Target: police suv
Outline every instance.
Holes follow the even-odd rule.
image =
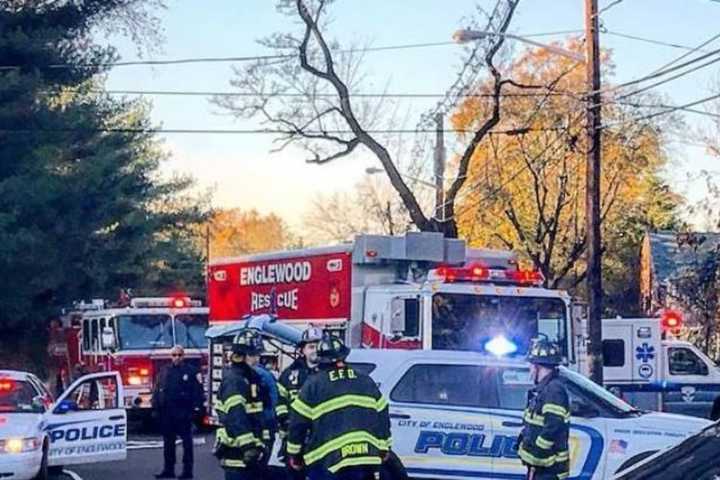
[[[394,452],[400,457],[412,478],[459,479],[495,478],[525,479],[525,470],[517,454],[517,439],[521,429],[527,391],[531,388],[528,364],[521,360],[495,357],[473,352],[401,350],[371,350],[355,349],[347,360],[354,367],[371,375],[389,400]],[[619,469],[680,441],[710,424],[706,419],[637,410],[583,376],[563,367],[560,372],[569,394],[572,416],[570,426],[570,479],[608,479]]]
[[[0,480],[46,480],[50,471],[55,470],[60,471],[66,465],[126,459],[127,431],[126,414],[122,403],[123,395],[121,378],[117,372],[96,373],[82,377],[76,381],[54,402],[50,393],[39,379],[30,373],[0,369]]]

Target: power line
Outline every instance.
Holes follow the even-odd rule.
[[[673,105],[661,104],[645,104],[636,102],[620,101],[609,101],[603,103],[611,103],[633,107],[638,108],[661,108],[666,109],[679,108],[679,107]],[[697,114],[714,118],[720,119],[720,113],[709,112],[707,111],[690,108],[681,108],[679,109],[683,111],[690,113]]]
[[[720,99],[720,94],[716,94],[711,96],[682,105],[670,108],[666,110],[632,118],[615,122],[601,126],[602,129],[610,128],[629,123],[635,123],[665,115],[681,110],[694,107],[706,103],[719,99]]]
[[[214,97],[259,97],[263,96],[283,98],[304,98],[308,97],[327,98],[335,98],[338,94],[332,93],[315,93],[311,94],[286,92],[267,94],[252,92],[205,91],[161,90],[131,90],[113,89],[109,90],[95,89],[88,90],[74,89],[78,92],[88,91],[89,93],[117,95],[162,96],[191,96]],[[351,93],[351,97],[360,98],[417,98],[421,99],[444,98],[445,94],[435,93]],[[558,96],[569,96],[574,97],[579,94],[571,92],[553,91],[549,92],[533,92],[501,93],[500,97],[512,98]],[[461,94],[461,98],[494,98],[494,94],[474,93]],[[62,92],[43,92],[47,95],[55,95]]]
[[[696,47],[692,49],[686,53],[666,64],[657,69],[656,72],[662,70],[671,66],[695,52],[702,51],[703,48],[716,40],[720,38],[720,34],[716,34]]]
[[[617,5],[623,2],[625,0],[615,0],[610,3],[600,10],[598,11],[597,15],[599,16],[605,13],[612,8]]]
[[[718,58],[711,60],[686,71],[677,74],[654,83],[635,90],[617,97],[620,100],[655,88],[659,86],[673,81],[695,72],[719,62],[720,62],[720,56]]]
[[[637,36],[609,30],[604,29],[600,32],[607,35],[648,43],[655,45],[691,51],[695,51],[705,53],[706,51],[698,48],[681,44],[673,43],[647,38]]]
[[[257,129],[192,129],[144,128],[41,128],[0,128],[0,132],[17,133],[52,132],[60,133],[65,132],[112,133],[139,133],[162,134],[215,134],[242,135],[246,134],[259,135],[263,134],[276,135],[330,135],[355,134],[352,130],[335,129],[331,130],[308,130],[301,133],[289,130]],[[543,132],[560,130],[560,128],[518,128],[490,131],[489,135],[507,135],[512,136],[521,135],[532,132]],[[419,131],[415,129],[379,129],[375,130],[365,130],[369,134],[415,134]],[[448,129],[443,132],[461,134],[476,133],[470,129]],[[424,133],[435,133],[437,129],[429,129]]]

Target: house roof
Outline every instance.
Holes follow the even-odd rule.
[[[665,283],[670,279],[678,276],[685,269],[691,266],[694,259],[694,251],[692,247],[682,242],[683,235],[676,232],[664,231],[648,234],[650,244],[651,260],[656,284]],[[716,254],[720,241],[720,233],[711,233],[694,232],[690,234],[700,241],[698,248],[700,255]]]

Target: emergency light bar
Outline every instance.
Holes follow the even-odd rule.
[[[431,280],[440,280],[447,283],[466,282],[482,282],[480,281],[511,283],[526,285],[541,285],[545,278],[540,271],[535,270],[495,269],[491,269],[479,264],[473,264],[461,267],[455,267],[443,266],[436,269],[429,276]]]
[[[198,300],[193,300],[188,297],[138,297],[140,298],[135,298],[130,301],[130,307],[135,308],[179,308],[200,307],[202,306],[202,302]]]

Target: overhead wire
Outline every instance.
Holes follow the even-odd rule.
[[[680,110],[690,108],[716,100],[720,99],[720,94],[716,94],[691,102],[670,108],[663,111],[630,118],[631,119],[621,120],[603,125],[599,128],[604,129],[611,128],[630,123],[635,123],[646,120],[673,113]]]

